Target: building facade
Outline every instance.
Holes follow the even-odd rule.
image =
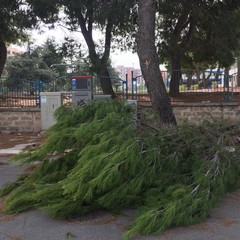
[[[7,47],[7,56],[9,57],[18,55],[22,55],[24,52],[21,50],[10,45],[10,46]]]

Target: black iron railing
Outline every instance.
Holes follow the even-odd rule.
[[[191,71],[181,71],[181,79],[179,79],[179,92],[175,96],[171,96],[170,98],[172,102],[223,102],[240,102],[240,87],[237,74],[224,74],[223,72],[205,71]],[[63,102],[72,102],[72,85],[71,80],[68,76],[64,76],[51,80],[46,80],[42,81],[38,80],[31,80],[14,78],[8,79],[4,78],[0,78],[0,107],[40,107],[40,92],[61,92],[62,96]],[[119,98],[126,99],[132,99],[140,101],[150,101],[149,95],[143,78],[142,76],[135,76],[132,72],[132,76],[126,76],[126,79],[115,78],[111,78],[113,88]],[[99,95],[103,94],[98,76],[93,76],[93,95]],[[168,72],[162,71],[163,80],[167,91],[169,92],[170,88],[171,76]]]

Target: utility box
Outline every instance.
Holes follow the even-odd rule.
[[[92,76],[73,76],[71,77],[72,83],[72,99],[73,107],[75,107],[79,106],[83,103],[90,101],[93,99],[93,80]]]
[[[62,105],[62,96],[61,92],[41,92],[40,94],[41,112],[41,129],[43,130],[47,129],[53,125],[55,124],[54,113],[56,109]]]

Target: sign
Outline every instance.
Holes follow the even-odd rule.
[[[77,79],[72,79],[72,90],[76,90],[76,84],[77,86],[76,80]]]
[[[47,97],[45,96],[41,96],[41,103],[46,103],[47,101]]]

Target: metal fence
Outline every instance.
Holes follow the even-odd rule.
[[[62,77],[60,78],[49,81],[49,80],[42,81],[38,80],[31,80],[15,78],[9,78],[11,79],[3,78],[0,79],[0,107],[40,107],[40,92],[62,92],[65,100],[65,98],[69,98],[69,94],[71,90],[71,85],[67,77]]]
[[[187,103],[196,102],[240,102],[240,86],[238,81],[238,77],[237,73],[229,74],[224,74],[223,72],[205,71],[188,70],[179,72],[181,76],[179,82],[179,94],[171,98],[170,96],[171,102],[189,102]],[[135,99],[139,101],[150,101],[148,93],[144,80],[142,76],[133,76],[133,73],[131,79],[125,86],[125,92],[127,89],[127,94],[128,98]],[[165,71],[162,71],[162,75],[165,86],[168,93],[170,89],[171,74]]]
[[[37,98],[35,82],[33,81],[25,81],[18,79],[11,79],[1,78],[0,81],[0,106],[3,107],[21,107],[25,106],[28,107],[36,106]]]
[[[238,81],[237,74],[232,74],[226,75],[221,72],[205,71],[181,71],[181,78],[179,82],[179,95],[175,97],[171,97],[171,102],[235,102],[240,102],[240,87]],[[72,86],[70,76],[65,76],[50,80],[41,81],[39,80],[13,79],[0,78],[0,107],[40,107],[40,92],[61,92],[63,97],[63,102],[72,102]],[[115,78],[111,78],[113,88],[119,98],[126,99],[135,99],[139,101],[150,101],[147,89],[144,80],[142,76],[134,76],[133,72],[131,77],[126,76],[126,79]],[[93,80],[93,89],[94,95],[99,95],[103,94],[100,84],[100,77],[94,75]],[[162,74],[164,83],[167,91],[169,91],[171,76],[168,72],[163,71]]]
[[[4,78],[0,78],[0,107],[40,107],[40,92],[62,92],[62,97],[63,103],[72,102],[72,84],[70,76],[64,76],[51,80],[46,80],[42,81],[38,80],[30,80],[15,78],[8,79]],[[112,84],[114,90],[118,96],[122,96],[123,82],[120,78],[111,78]],[[100,77],[96,76],[93,76],[93,95],[102,95],[103,93],[100,83]]]

